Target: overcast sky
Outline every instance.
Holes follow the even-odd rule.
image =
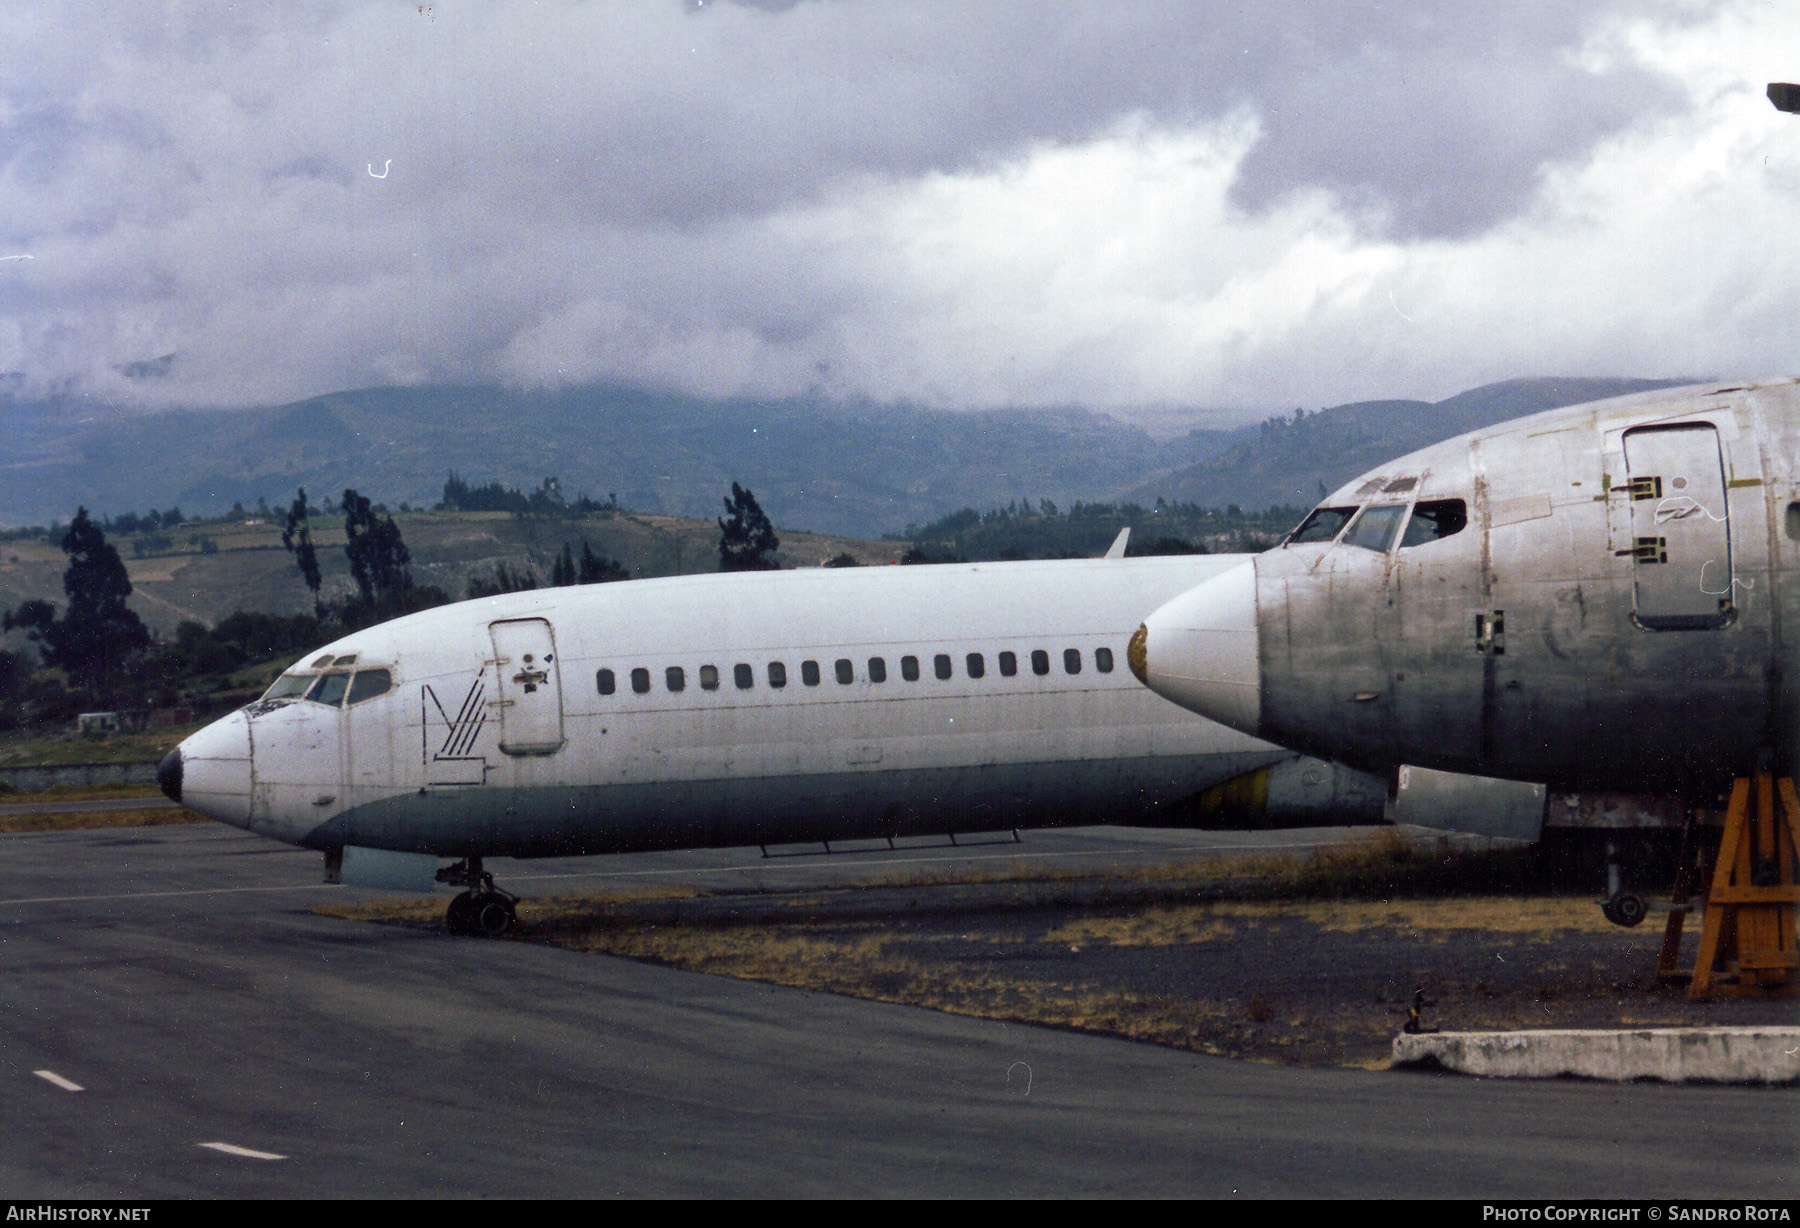
[[[1436,399],[1490,380],[1529,375],[1743,376],[1800,372],[1800,118],[1773,111],[1764,84],[1800,78],[1800,5],[1777,3],[1150,2],[522,0],[140,4],[29,0],[0,7],[0,367],[21,391],[77,390],[118,404],[252,405],[389,382],[498,381],[527,386],[613,381],[697,394],[822,395],[945,406],[1083,405],[1146,421],[1175,408],[1268,409],[1392,395]]]

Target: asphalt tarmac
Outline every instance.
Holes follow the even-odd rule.
[[[1139,1196],[1790,1197],[1800,1182],[1800,1090],[1495,1080],[1402,1073],[1280,1068],[1120,1041],[684,973],[612,958],[312,916],[313,903],[375,894],[319,884],[319,857],[213,824],[0,836],[0,1187],[9,1197],[882,1196]],[[1356,833],[1203,833],[1089,830],[1025,834],[1023,844],[762,860],[754,849],[492,865],[503,884],[530,895],[668,882],[698,885],[836,883],[874,874],[1022,857],[1071,866],[1193,856],[1205,847],[1309,843]]]

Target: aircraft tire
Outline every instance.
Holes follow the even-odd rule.
[[[478,897],[472,901],[471,915],[475,932],[485,937],[501,937],[510,929],[515,921],[515,914],[509,903],[500,897],[489,895]]]
[[[475,900],[471,894],[465,892],[452,898],[446,913],[446,928],[453,936],[472,936],[478,934]]]
[[[1648,912],[1647,903],[1639,896],[1630,892],[1621,892],[1609,899],[1604,910],[1609,920],[1618,925],[1628,928],[1636,926],[1644,920]]]

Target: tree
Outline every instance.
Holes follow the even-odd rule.
[[[583,547],[576,584],[587,584],[622,581],[630,578],[630,571],[615,559],[594,555],[584,538]]]
[[[533,590],[539,588],[539,581],[534,572],[529,569],[513,570],[505,561],[496,563],[492,580],[478,575],[470,577],[467,584],[467,597],[473,599],[513,592]]]
[[[565,543],[559,556],[553,561],[550,577],[550,587],[583,585],[629,579],[629,571],[615,560],[594,554],[588,542],[584,538],[582,554],[578,562],[574,557],[571,544]]]
[[[45,664],[65,670],[74,681],[102,702],[109,701],[127,662],[150,644],[150,635],[141,620],[125,603],[133,588],[119,555],[82,506],[61,539],[61,547],[70,560],[62,581],[69,607],[59,620],[51,603],[40,600],[29,601],[3,616],[4,629],[23,628],[39,647]]]
[[[571,546],[565,542],[560,555],[553,562],[550,575],[550,587],[558,587],[573,586],[576,582],[576,565],[572,555]]]
[[[770,521],[757,502],[752,492],[733,481],[731,497],[724,499],[727,516],[717,521],[721,531],[720,545],[720,570],[724,572],[774,570],[780,567],[773,557],[780,544]]]
[[[371,609],[394,604],[395,600],[413,587],[408,565],[410,556],[392,516],[377,516],[369,499],[347,488],[343,497],[346,539],[345,552],[363,605]]]
[[[312,592],[316,616],[323,618],[323,604],[320,596],[322,577],[316,553],[311,541],[306,494],[304,488],[300,488],[287,516],[282,539],[283,546],[295,554],[296,564],[307,586]]]

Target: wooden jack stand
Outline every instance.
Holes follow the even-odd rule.
[[[1699,952],[1686,995],[1692,1000],[1723,996],[1772,996],[1800,993],[1800,960],[1796,953],[1796,905],[1800,900],[1795,873],[1796,846],[1800,844],[1800,805],[1792,779],[1759,772],[1753,777],[1735,780],[1707,893]],[[1692,828],[1684,854],[1658,965],[1658,977],[1667,980],[1685,979],[1674,968],[1686,915],[1688,890],[1692,877]]]

